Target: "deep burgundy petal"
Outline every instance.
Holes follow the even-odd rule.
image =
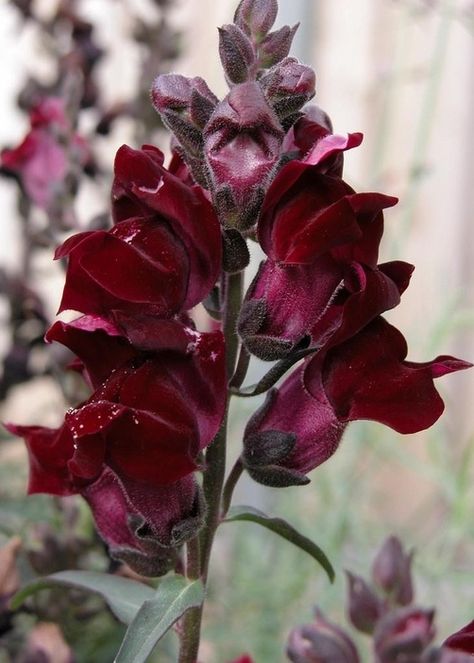
[[[63,426],[57,429],[52,429],[39,426],[20,426],[6,423],[5,427],[13,434],[24,438],[27,447],[29,459],[29,476],[28,493],[47,493],[57,495],[69,495],[77,492],[74,486],[67,468],[67,462],[73,454],[73,438],[67,427]]]
[[[92,386],[96,387],[107,379],[112,371],[128,361],[138,353],[123,336],[118,328],[110,322],[96,316],[83,316],[69,323],[58,321],[49,329],[45,337],[48,342],[56,341],[64,345],[77,355],[85,367],[86,372]]]
[[[376,269],[371,269],[354,262],[345,274],[344,288],[335,298],[311,331],[312,340],[315,345],[325,345],[326,349],[340,343],[354,335],[380,314],[398,305],[400,301],[400,293],[407,287],[413,267],[406,263],[398,262],[380,266]]]
[[[443,644],[444,647],[448,647],[457,651],[462,651],[474,655],[474,620],[461,629],[447,638]]]
[[[433,383],[433,378],[445,373],[468,368],[471,364],[449,357],[440,357],[430,362],[419,364],[404,361],[407,353],[406,343],[401,333],[381,318],[377,318],[355,336],[324,354],[318,355],[308,363],[305,374],[305,384],[310,392],[317,397],[321,382],[338,418],[342,421],[369,419],[381,422],[401,433],[413,433],[431,426],[443,412],[444,405]]]
[[[116,155],[116,179],[114,185],[114,217],[116,221],[127,219],[133,216],[153,216],[166,222],[184,247],[191,273],[184,308],[190,308],[202,300],[213,286],[219,274],[221,253],[221,237],[219,223],[213,208],[200,187],[189,185],[162,168],[157,156],[151,147],[146,146],[141,150],[134,150],[124,145]]]

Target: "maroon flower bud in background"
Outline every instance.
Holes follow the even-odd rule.
[[[320,611],[316,609],[314,621],[310,624],[295,628],[290,633],[287,644],[287,657],[294,663],[359,663],[360,659],[354,643],[344,630],[327,620]]]
[[[374,648],[378,663],[401,663],[405,661],[418,661],[423,653],[432,641],[436,632],[433,625],[434,611],[409,606],[393,611],[380,620],[374,632]]]
[[[430,362],[418,363],[405,361],[407,346],[401,333],[381,318],[377,318],[350,339],[328,350],[322,350],[295,370],[279,388],[271,391],[263,405],[248,422],[244,438],[243,461],[252,477],[262,483],[277,486],[305,483],[304,475],[325,461],[336,451],[347,423],[361,419],[374,420],[389,426],[400,433],[413,433],[431,426],[443,412],[444,405],[432,382],[434,378],[470,367],[469,363],[446,356],[440,356]],[[253,464],[252,459],[258,452],[263,432],[268,436],[268,432],[295,435],[293,447],[267,467]]]
[[[221,241],[220,227],[211,205],[198,186],[190,187],[162,168],[162,154],[154,147],[136,151],[124,146],[117,152],[113,190],[113,212],[116,225],[109,231],[96,231],[81,233],[70,238],[56,253],[57,258],[69,256],[68,270],[60,310],[71,309],[112,319],[120,313],[169,317],[191,308],[202,300],[212,288],[220,271]]]
[[[353,626],[358,630],[368,634],[372,633],[378,620],[383,613],[384,607],[382,602],[378,596],[362,577],[347,572],[348,586],[348,616]]]
[[[372,576],[376,584],[394,601],[399,605],[404,606],[412,602],[414,593],[412,580],[411,567],[413,556],[413,552],[405,553],[401,543],[396,537],[392,536],[386,540],[377,554],[374,560],[372,568]]]
[[[267,34],[275,22],[278,11],[278,4],[277,0],[242,0],[236,10],[234,17],[234,23],[251,36],[258,42]]]
[[[234,663],[254,663],[252,658],[251,657],[247,655],[244,655],[235,660],[231,662]]]
[[[281,145],[284,134],[281,124],[265,97],[259,84],[255,82],[247,82],[233,87],[225,99],[219,103],[204,130],[204,150],[210,175],[210,186],[217,209],[224,225],[247,229],[255,224],[269,178],[279,158]]]

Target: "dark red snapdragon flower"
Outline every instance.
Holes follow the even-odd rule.
[[[351,421],[363,419],[378,421],[401,433],[413,433],[430,427],[439,417],[445,408],[432,380],[448,373],[468,368],[472,364],[447,356],[440,356],[430,362],[420,363],[406,361],[407,347],[403,335],[382,318],[377,318],[350,338],[339,344],[322,350],[307,360],[288,377],[279,388],[270,392],[265,403],[251,418],[245,432],[243,460],[252,477],[263,483],[278,486],[307,483],[306,473],[323,463],[336,451],[347,424]]]
[[[295,131],[292,139],[295,149],[307,149],[305,157],[291,161],[278,174],[267,193],[258,226],[259,241],[268,258],[262,264],[248,292],[242,309],[239,326],[241,336],[249,351],[264,360],[276,360],[288,353],[304,336],[310,336],[314,345],[321,345],[337,332],[338,341],[356,332],[376,316],[398,304],[401,292],[407,287],[413,267],[400,261],[377,266],[378,249],[383,230],[383,209],[397,203],[395,198],[374,193],[356,193],[335,174],[340,170],[340,152],[360,143],[360,135],[333,136],[323,127],[312,122],[306,123],[308,131],[313,130],[314,143],[303,145]]]
[[[146,554],[154,539],[163,547],[175,546],[194,533],[202,511],[200,494],[192,472],[200,467],[196,457],[200,450],[210,444],[220,427],[226,403],[225,388],[224,344],[222,332],[200,333],[175,321],[156,320],[150,335],[142,339],[134,329],[134,346],[106,321],[87,316],[71,323],[57,322],[48,334],[48,340],[58,340],[77,353],[84,371],[93,386],[100,385],[86,402],[67,412],[63,426],[58,429],[8,425],[10,431],[25,438],[30,458],[29,493],[42,492],[60,495],[78,493],[84,496],[91,506],[100,532],[119,555],[135,541],[137,554]],[[132,531],[130,522],[138,524]]]
[[[4,170],[17,176],[29,199],[40,208],[48,210],[56,197],[60,193],[69,169],[70,162],[74,161],[85,168],[91,163],[91,156],[89,148],[85,140],[72,130],[66,115],[64,102],[61,98],[49,97],[39,102],[30,112],[30,120],[31,128],[24,139],[16,148],[2,150],[0,162]]]
[[[199,186],[189,186],[163,168],[163,154],[156,148],[147,145],[140,151],[124,146],[118,151],[115,162],[115,177],[112,192],[114,227],[108,231],[96,231],[81,233],[70,238],[56,252],[56,258],[69,256],[68,270],[60,310],[71,309],[113,320],[120,314],[143,316],[149,315],[168,318],[187,310],[199,303],[210,291],[220,273],[221,255],[221,235],[219,223],[210,203]]]

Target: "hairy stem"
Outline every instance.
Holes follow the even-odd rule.
[[[239,457],[235,463],[226,481],[223,492],[222,503],[222,516],[226,515],[230,507],[231,502],[234,489],[243,472],[244,468],[242,462]]]
[[[199,575],[205,585],[207,580],[211,552],[215,534],[221,519],[221,507],[226,465],[227,413],[230,396],[228,391],[226,413],[220,431],[208,449],[206,455],[206,469],[203,480],[203,488],[207,506],[206,522],[199,541],[200,553],[200,564]],[[243,273],[225,275],[223,298],[223,310],[224,314],[223,327],[226,345],[226,363],[227,375],[229,379],[233,376],[239,347],[239,342],[236,329],[237,321],[242,301]],[[183,620],[179,663],[196,663],[198,655],[203,606],[188,611]],[[188,545],[188,565],[196,562],[191,555],[191,550]]]

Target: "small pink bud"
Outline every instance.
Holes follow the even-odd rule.
[[[378,662],[383,663],[397,663],[401,661],[415,660],[414,656],[421,656],[433,639],[435,634],[435,630],[433,625],[434,611],[413,607],[397,609],[389,613],[379,621],[374,632],[374,646]]]
[[[349,618],[354,627],[360,631],[368,634],[372,633],[378,620],[381,616],[383,608],[382,602],[370,586],[366,583],[364,579],[347,571],[348,585],[348,608]]]
[[[391,535],[384,543],[374,559],[372,570],[372,575],[376,584],[388,594],[400,605],[407,605],[413,601],[413,589],[411,571],[412,553],[405,553],[399,540],[395,537]]]

